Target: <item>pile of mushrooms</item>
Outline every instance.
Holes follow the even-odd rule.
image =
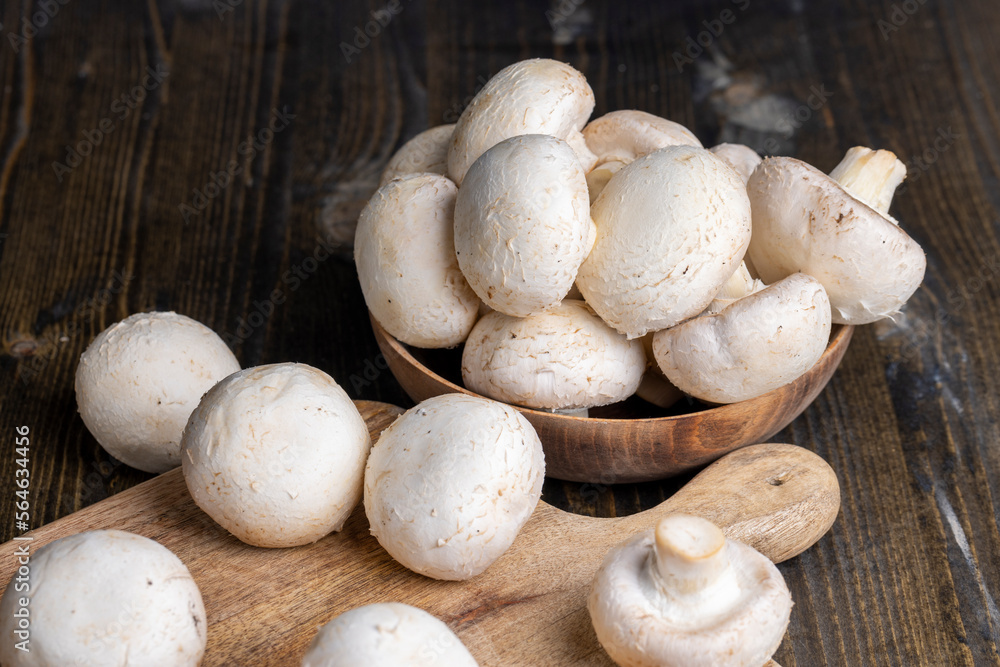
[[[666,408],[684,394],[714,405],[752,399],[797,379],[816,364],[828,345],[832,324],[862,324],[894,316],[922,282],[925,254],[887,212],[895,189],[905,176],[905,167],[890,151],[853,148],[829,176],[793,158],[764,158],[745,145],[722,144],[706,149],[692,132],[678,123],[638,110],[615,111],[588,122],[595,98],[583,75],[562,62],[537,58],[512,64],[491,78],[454,125],[432,128],[406,143],[387,165],[380,187],[359,217],[355,255],[362,289],[371,314],[390,335],[415,348],[451,348],[463,344],[462,375],[467,389],[517,406],[576,414],[635,395]]]

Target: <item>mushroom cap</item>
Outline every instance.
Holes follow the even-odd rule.
[[[598,640],[613,660],[624,667],[659,667],[670,665],[689,667],[761,667],[779,646],[789,621],[792,603],[790,594],[779,571],[766,557],[741,543],[726,539],[722,547],[730,566],[725,575],[702,591],[688,595],[663,595],[663,585],[657,580],[654,529],[639,534],[610,551],[596,574],[588,600],[588,608]],[[706,545],[690,544],[691,551],[697,551]]]
[[[217,382],[240,369],[238,361],[220,337],[200,322],[173,312],[136,313],[106,329],[95,338],[81,356],[75,378],[75,388],[79,412],[89,431],[108,453],[130,466],[147,472],[160,473],[180,465],[180,441],[185,424],[203,394]]]
[[[454,240],[459,265],[470,286],[485,303],[496,310],[519,318],[557,306],[573,286],[579,267],[591,249],[596,231],[591,217],[586,178],[579,162],[566,142],[548,135],[523,135],[504,140],[484,153],[469,171],[457,197]]]
[[[762,160],[761,156],[749,146],[741,144],[722,143],[707,149],[722,159],[739,174],[744,183],[748,181],[750,176]]]
[[[524,318],[516,318],[495,311],[478,322],[466,343],[462,358],[462,374],[466,387],[473,391],[498,400],[534,408],[563,410],[594,407],[623,400],[635,393],[645,371],[645,355],[640,341],[630,341],[607,325],[582,301],[566,300],[551,310]]]
[[[528,59],[508,66],[491,78],[463,112],[457,123],[448,157],[448,169],[451,179],[461,186],[469,168],[486,151],[498,143],[513,136],[529,134],[548,134],[564,140],[570,139],[573,132],[581,130],[592,113],[595,102],[593,91],[582,74],[568,64],[548,59]],[[586,162],[588,156],[581,156],[581,162]]]
[[[669,380],[683,391],[704,401],[715,403],[730,403],[754,398],[793,381],[814,366],[826,349],[831,331],[830,302],[822,285],[815,279],[804,274],[794,274],[762,290],[736,300],[716,314],[699,317],[654,334],[653,342],[654,354],[660,368]]]
[[[919,245],[886,217],[850,195],[830,177],[802,161],[784,157],[765,159],[751,177],[747,187],[753,210],[754,232],[748,254],[763,281],[770,283],[796,272],[807,273],[820,281],[826,289],[833,309],[833,323],[863,324],[896,314],[921,284],[927,261]]]
[[[627,163],[652,152],[669,146],[686,145],[701,148],[702,144],[692,132],[680,124],[649,113],[637,110],[621,110],[608,113],[588,123],[582,132],[589,148],[598,158],[598,164],[611,161]]]
[[[687,146],[670,146],[639,158],[615,173],[590,210],[597,227],[597,237],[591,252],[580,268],[576,283],[588,303],[611,326],[632,339],[674,325],[701,312],[738,267],[750,240],[750,205],[744,185],[737,174],[719,158],[703,149]]]
[[[360,282],[367,306],[377,321],[393,336],[407,344],[423,348],[453,347],[463,342],[477,319],[479,301],[460,270],[454,248],[454,210],[458,189],[447,177],[433,174],[412,174],[389,182],[375,193],[362,212],[358,222],[355,241],[355,258]]]
[[[478,664],[460,640],[445,623],[421,609],[401,603],[376,603],[355,608],[341,614],[322,626],[310,645],[303,660],[302,667],[397,667],[403,665],[415,667],[437,667],[442,664],[451,667],[474,667]]]
[[[189,490],[197,505],[242,542],[261,547],[285,547],[311,543],[341,528],[361,496],[365,461],[371,445],[368,430],[354,403],[328,374],[304,364],[284,363],[250,368],[226,378],[207,393],[190,418],[182,443],[183,473]]]
[[[384,169],[379,183],[380,188],[394,178],[406,175],[420,173],[432,173],[447,176],[447,158],[455,126],[454,123],[431,128],[418,134],[405,143],[391,158]]]
[[[29,557],[27,590],[17,591],[12,580],[0,601],[0,631],[6,639],[0,643],[0,663],[10,667],[46,667],[84,663],[96,667],[114,667],[139,663],[164,667],[198,666],[205,651],[207,621],[201,594],[187,567],[169,549],[148,538],[119,530],[96,530],[63,537],[40,548]],[[30,610],[30,652],[15,649],[16,611],[25,607]],[[21,597],[29,601],[23,606]]]
[[[534,509],[540,497],[544,473],[544,458],[541,443],[529,422],[515,408],[483,398],[459,394],[447,394],[425,400],[397,419],[381,436],[371,451],[365,472],[364,503],[372,533],[393,558],[411,570],[435,579],[464,580],[481,573],[507,550]]]

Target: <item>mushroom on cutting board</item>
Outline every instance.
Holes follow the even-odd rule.
[[[0,663],[8,667],[58,667],[81,664],[102,667],[143,664],[161,667],[186,667],[198,665],[205,651],[207,631],[206,615],[200,591],[186,566],[167,548],[148,538],[119,530],[94,530],[71,535],[51,542],[31,554],[26,588],[9,584],[0,600]],[[17,649],[18,610],[30,610],[28,651]]]
[[[364,505],[372,533],[391,556],[410,570],[436,579],[464,580],[481,573],[507,550],[534,509],[540,497],[544,473],[544,457],[540,440],[529,422],[515,408],[487,399],[463,394],[446,394],[425,400],[399,417],[380,437],[370,453],[364,479]]]
[[[508,66],[491,78],[463,112],[456,125],[448,157],[448,172],[453,181],[461,186],[468,170],[481,155],[498,143],[511,137],[529,134],[547,134],[566,141],[580,153],[577,157],[583,169],[588,170],[594,164],[594,156],[583,152],[587,147],[579,135],[595,105],[594,93],[583,75],[568,64],[548,59],[528,59]]]
[[[567,143],[550,135],[521,135],[502,141],[485,152],[469,170],[458,193],[454,216],[454,242],[459,267],[473,290],[492,309],[517,317],[524,317],[557,306],[572,288],[579,268],[592,247],[596,231],[591,217],[584,171]]]
[[[264,547],[288,547],[311,543],[341,528],[361,497],[365,462],[370,446],[368,429],[353,402],[328,374],[304,364],[284,363],[250,368],[230,376],[209,390],[191,416],[182,441],[183,475],[194,502],[225,529],[247,544]]]
[[[425,173],[404,176],[389,182],[376,192],[360,214],[355,239],[355,260],[365,301],[374,318],[393,336],[407,344],[423,348],[451,348],[464,341],[478,317],[479,301],[460,270],[454,247],[454,212],[458,189],[446,176]]]
[[[616,173],[590,210],[597,227],[597,237],[591,252],[580,268],[576,283],[588,304],[612,327],[631,338],[670,327],[702,312],[741,263],[751,236],[750,207],[745,186],[733,169],[705,149],[688,146],[670,146],[641,157]]]
[[[160,473],[180,465],[180,441],[185,424],[203,394],[221,379],[240,370],[238,361],[220,337],[200,322],[173,312],[136,313],[108,328],[95,338],[81,356],[74,381],[79,412],[87,428],[108,453],[130,466],[146,472]]]
[[[747,253],[762,280],[769,284],[796,272],[807,273],[820,281],[827,290],[833,310],[833,323],[863,324],[894,316],[921,284],[926,266],[926,258],[920,246],[903,231],[887,213],[892,194],[905,170],[895,156],[886,151],[852,150],[835,171],[858,197],[835,180],[806,163],[791,158],[779,157],[765,159],[750,178],[747,188],[752,206],[754,233]]]
[[[745,184],[750,176],[762,160],[758,153],[746,145],[738,144],[723,143],[709,148],[709,151],[721,158],[739,174]]]
[[[653,351],[659,367],[669,380],[684,392],[707,402],[725,404],[754,398],[793,381],[814,366],[826,349],[831,330],[831,312],[829,300],[823,287],[817,280],[804,274],[794,274],[770,286],[735,300],[717,313],[699,317],[654,334]]]
[[[707,520],[692,515],[674,514],[663,517],[653,530],[646,531],[609,552],[594,579],[587,605],[598,640],[615,662],[624,667],[684,666],[689,667],[761,667],[778,648],[790,619],[792,599],[780,572],[770,560],[750,547],[726,538],[719,528]]]
[[[623,167],[640,157],[667,146],[686,145],[702,148],[702,144],[693,133],[681,124],[639,110],[621,110],[608,113],[590,122],[582,131],[588,147],[597,157],[596,165],[588,171],[587,178],[591,203],[595,200],[612,176]]]
[[[449,124],[431,128],[420,133],[405,143],[391,158],[384,169],[380,179],[380,187],[397,177],[420,173],[431,173],[447,176],[447,157],[455,125]]]
[[[640,341],[630,341],[603,322],[583,301],[565,300],[557,307],[522,319],[494,312],[478,321],[466,343],[462,358],[462,378],[468,389],[497,400],[538,409],[567,410],[595,407],[624,400],[634,393],[642,377],[646,361]]]
[[[322,626],[308,648],[301,667],[440,667],[474,667],[478,664],[459,639],[445,623],[421,609],[403,603],[376,603],[355,608],[341,614]]]

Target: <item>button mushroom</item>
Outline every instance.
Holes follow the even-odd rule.
[[[613,660],[624,667],[671,665],[690,667],[758,667],[765,664],[779,646],[790,618],[792,599],[780,573],[771,561],[750,547],[726,538],[720,529],[709,521],[695,516],[676,514],[663,517],[654,529],[645,532],[611,550],[596,574],[587,605],[598,639]]]
[[[671,146],[643,156],[616,173],[592,207],[591,214],[598,230],[593,250],[581,266],[576,283],[588,303],[609,324],[632,339],[651,331],[668,328],[703,311],[741,262],[751,237],[750,206],[745,186],[734,170],[706,150],[688,146]]]
[[[365,423],[352,401],[328,374],[303,364],[285,363],[250,368],[226,378],[210,390],[192,414],[182,441],[183,472],[188,489],[197,505],[228,531],[247,544],[264,547],[288,547],[310,543],[340,529],[361,497],[364,468],[371,441]]]
[[[413,174],[391,181],[376,192],[363,210],[358,222],[355,241],[355,259],[362,291],[367,305],[375,319],[393,336],[407,344],[423,348],[451,348],[464,341],[478,317],[479,301],[460,270],[454,248],[454,213],[457,188],[447,177],[433,174]]]
[[[423,610],[402,603],[376,603],[355,608],[341,614],[322,626],[310,645],[302,662],[302,667],[398,667],[403,665],[415,667],[474,667],[478,664],[456,635],[441,621]]]
[[[87,428],[108,453],[130,466],[147,472],[160,473],[180,465],[180,441],[185,424],[203,394],[218,381],[241,369],[232,352],[215,332],[193,319],[171,312],[136,313],[111,326],[96,337],[81,356],[74,381],[79,412]]]
[[[737,144],[724,143],[709,148],[709,151],[721,158],[739,174],[745,184],[750,176],[762,160],[759,154],[748,146]]]
[[[747,188],[752,205],[754,231],[748,254],[761,278],[769,284],[795,272],[807,273],[818,279],[826,288],[833,310],[833,323],[864,324],[895,315],[921,284],[926,266],[926,259],[919,245],[904,232],[886,212],[892,193],[899,181],[901,165],[896,159],[855,150],[835,172],[864,200],[857,198],[831,177],[803,162],[791,158],[779,157],[765,159],[750,178]]]
[[[812,277],[802,274],[794,274],[770,286],[734,301],[716,314],[701,316],[655,334],[653,341],[654,354],[660,368],[669,380],[684,392],[710,403],[731,403],[753,398],[791,382],[809,370],[821,357],[829,340],[831,328],[831,312],[829,300],[822,285]]]
[[[596,231],[590,213],[585,175],[581,166],[566,142],[547,135],[524,135],[505,140],[486,151],[469,170],[456,199],[454,240],[460,268],[474,291],[492,309],[517,317],[523,317],[557,306],[573,286],[579,267],[591,250]]]
[[[566,141],[580,149],[585,147],[579,136],[595,105],[593,91],[582,74],[567,64],[548,59],[531,59],[515,63],[505,68],[491,78],[463,112],[457,123],[448,157],[448,173],[455,183],[462,185],[467,171],[482,154],[499,142],[514,136],[530,134],[547,134]],[[585,170],[593,164],[593,155],[581,154],[578,158]]]
[[[450,147],[455,124],[439,126],[423,131],[405,143],[391,158],[384,169],[380,181],[381,187],[394,178],[417,173],[432,173],[447,176],[447,155]]]
[[[497,400],[539,409],[560,410],[589,408],[623,400],[635,393],[645,369],[645,356],[640,341],[630,341],[609,327],[582,301],[567,300],[551,310],[521,319],[494,312],[479,321],[467,340],[462,357],[462,374],[466,388]]]
[[[51,667],[84,664],[96,667],[115,667],[140,664],[162,667],[186,667],[198,665],[206,648],[206,615],[199,588],[185,565],[169,549],[146,537],[118,530],[96,530],[71,535],[49,543],[31,554],[25,586],[9,583],[0,602],[0,663],[8,667]],[[17,636],[27,639],[25,651],[17,648]],[[19,624],[20,610],[29,611],[29,620]]]
[[[463,580],[481,573],[507,550],[539,501],[545,468],[542,446],[532,426],[516,409],[498,402],[462,394],[449,394],[427,399],[405,413],[386,429],[373,447],[365,470],[364,503],[372,534],[394,559],[413,571],[436,579]]]

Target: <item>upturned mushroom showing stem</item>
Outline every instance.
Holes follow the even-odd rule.
[[[628,667],[676,666],[735,666],[758,667],[764,664],[778,647],[788,623],[792,605],[791,596],[778,569],[765,557],[748,546],[727,539],[719,528],[701,517],[677,514],[662,518],[655,530],[647,531],[611,551],[596,576],[587,605],[598,639],[615,663]]]

